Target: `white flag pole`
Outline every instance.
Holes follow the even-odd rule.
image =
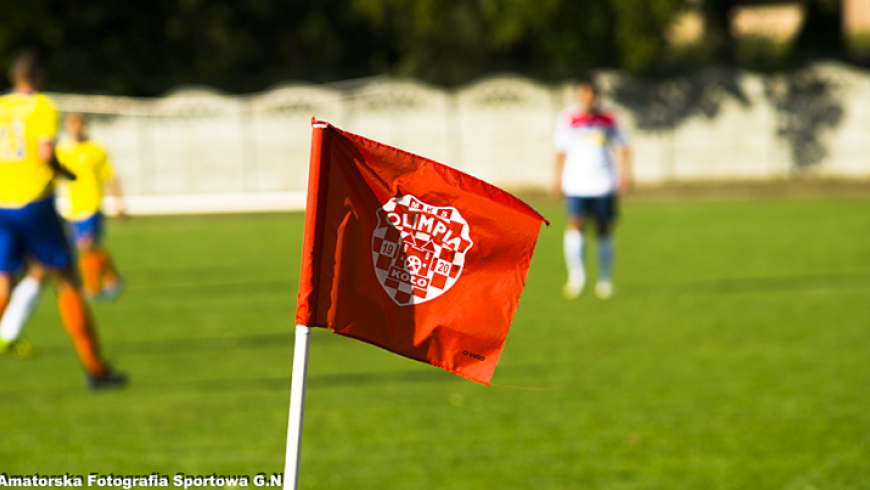
[[[297,318],[309,317],[305,322],[311,324],[313,320],[312,312],[316,311],[317,299],[317,289],[313,283],[314,278],[313,264],[319,264],[322,250],[322,223],[318,224],[318,217],[323,218],[319,204],[320,196],[326,197],[326,187],[328,183],[328,163],[321,168],[321,150],[330,140],[323,137],[328,124],[312,118],[312,140],[309,177],[305,222],[306,231],[303,240],[303,258],[300,273],[300,296],[299,304],[305,307],[297,311]],[[300,457],[302,436],[310,335],[310,326],[297,324],[292,372],[290,400],[283,486],[283,490],[297,490],[298,486]]]
[[[295,340],[291,386],[288,429],[283,486],[284,490],[296,490],[298,486],[299,467],[303,421],[310,334],[310,328],[303,325],[297,325]]]

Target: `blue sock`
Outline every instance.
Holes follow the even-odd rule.
[[[612,278],[611,274],[614,257],[614,245],[612,237],[600,237],[598,243],[599,251],[599,265],[598,278],[599,282],[611,282]]]

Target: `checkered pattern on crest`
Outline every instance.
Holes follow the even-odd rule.
[[[470,240],[468,224],[455,208],[429,206],[410,194],[399,198],[393,198],[377,211],[378,225],[373,234],[372,249],[376,275],[387,293],[400,306],[418,304],[436,298],[449,289],[460,277],[465,261],[465,255],[474,243]]]

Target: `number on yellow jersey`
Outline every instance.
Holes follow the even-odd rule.
[[[0,162],[4,163],[20,161],[26,157],[27,152],[27,148],[24,123],[19,120],[13,120],[1,125],[0,126]]]

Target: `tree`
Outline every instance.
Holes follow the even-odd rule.
[[[575,76],[593,68],[622,67],[634,72],[644,72],[654,65],[665,49],[664,34],[673,19],[683,6],[683,0],[586,0],[581,2],[570,0],[460,0],[449,2],[434,0],[354,0],[353,6],[379,28],[394,33],[397,61],[394,67],[397,73],[416,76],[437,83],[459,83],[488,72],[508,69],[547,79]]]
[[[806,59],[824,57],[841,57],[846,53],[845,42],[845,35],[843,30],[841,4],[840,0],[810,0],[806,6],[805,20],[795,42],[794,51],[799,59]]]
[[[36,45],[44,50],[51,75],[49,89],[153,96],[179,84],[207,84],[230,91],[252,91],[289,79],[324,81],[370,74],[369,58],[380,38],[372,32],[369,24],[348,7],[349,0],[242,0],[234,2],[214,0],[93,0],[86,2],[69,2],[61,0],[0,0],[0,46],[5,64],[11,50],[24,45]]]

